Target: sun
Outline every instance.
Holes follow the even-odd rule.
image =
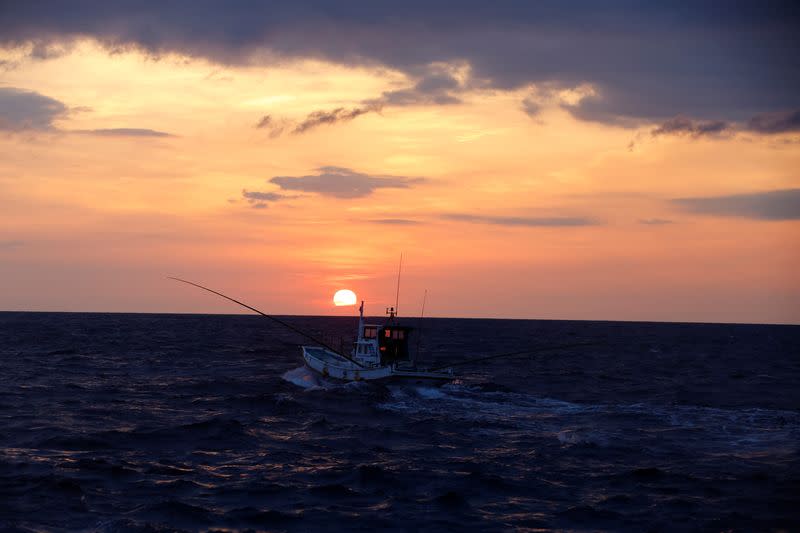
[[[337,290],[333,298],[333,301],[336,306],[350,306],[355,305],[357,300],[356,295],[353,291],[347,289]]]

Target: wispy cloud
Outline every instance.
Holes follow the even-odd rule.
[[[408,219],[390,218],[385,219],[372,219],[367,221],[370,223],[384,225],[392,225],[405,226],[418,225],[422,223],[416,220]]]
[[[322,125],[330,125],[340,122],[349,121],[367,113],[380,111],[380,106],[376,105],[367,105],[365,106],[348,109],[341,107],[330,110],[318,110],[311,113],[293,129],[292,133],[297,134],[301,134]]]
[[[686,211],[693,213],[708,215],[739,217],[763,220],[800,220],[800,189],[785,189],[762,192],[722,196],[679,198],[671,200],[673,204]]]
[[[731,130],[730,124],[724,121],[702,121],[694,120],[684,116],[678,116],[666,121],[656,128],[651,131],[651,135],[655,137],[663,135],[685,135],[697,138],[707,136],[718,136]]]
[[[317,174],[298,176],[275,176],[268,181],[285,190],[308,192],[336,198],[356,198],[370,195],[376,190],[382,188],[407,188],[424,182],[425,178],[384,175],[369,175],[346,168],[331,166],[316,168]]]
[[[782,112],[766,113],[754,116],[748,121],[746,126],[748,130],[763,134],[774,134],[800,131],[800,110]]]
[[[532,118],[534,118],[540,113],[541,109],[541,104],[537,102],[533,96],[528,96],[522,100],[522,109],[525,114]]]
[[[258,122],[255,127],[258,129],[268,130],[270,138],[279,137],[285,130],[288,125],[288,121],[274,118],[270,115],[264,115]]]
[[[352,107],[339,107],[327,110],[323,109],[313,111],[295,125],[290,131],[294,134],[303,134],[324,125],[332,125],[353,120],[368,113],[380,113],[384,108],[393,107],[448,105],[461,103],[460,93],[466,91],[469,87],[444,66],[427,66],[411,85],[407,87],[383,92],[379,97],[365,100]],[[276,121],[269,115],[265,115],[255,127],[272,129],[271,137],[279,136],[287,126],[276,128]]]
[[[275,202],[285,200],[296,199],[301,197],[301,195],[286,195],[274,192],[249,191],[243,188],[242,193],[242,197],[249,203],[252,208],[261,209],[268,207],[268,202]]]
[[[674,222],[668,219],[654,218],[647,219],[641,219],[637,222],[644,225],[652,225],[652,226],[672,224]]]
[[[109,128],[105,129],[77,130],[71,130],[71,132],[93,135],[111,137],[173,137],[174,135],[166,132],[144,128]]]
[[[503,216],[490,216],[459,213],[440,214],[441,218],[448,220],[481,224],[509,226],[536,227],[563,227],[592,226],[601,224],[596,220],[584,217],[525,217]]]

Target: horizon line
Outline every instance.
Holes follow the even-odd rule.
[[[721,325],[745,326],[777,326],[800,327],[800,322],[795,323],[783,322],[728,322],[706,321],[676,320],[595,319],[551,318],[486,317],[450,316],[403,316],[398,318],[402,319],[425,320],[429,319],[440,320],[454,319],[459,320],[489,320],[567,322],[607,322],[661,324]],[[259,318],[265,317],[254,313],[221,313],[181,312],[125,311],[78,311],[26,310],[6,310],[0,309],[0,314],[6,313],[75,314],[108,314],[131,315],[167,315],[190,316],[247,316]],[[270,313],[275,316],[284,317],[319,318],[358,318],[358,315],[324,315],[302,314],[288,314]],[[366,315],[365,318],[378,318],[384,315]]]

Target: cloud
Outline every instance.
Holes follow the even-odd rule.
[[[271,115],[264,115],[255,126],[258,129],[268,128],[272,127],[273,123],[273,121]]]
[[[71,132],[87,134],[92,135],[112,137],[120,136],[131,137],[173,137],[173,135],[169,133],[161,131],[143,128],[110,128],[106,129],[78,130],[71,130]]]
[[[800,189],[784,189],[763,192],[711,197],[701,197],[679,198],[671,200],[673,204],[688,212],[707,215],[738,217],[763,220],[800,220]]]
[[[541,105],[535,101],[533,97],[529,96],[522,100],[522,109],[525,114],[532,118],[536,117],[540,113],[541,109]]]
[[[276,64],[286,59],[320,59],[346,65],[384,66],[413,76],[431,64],[468,64],[471,79],[495,90],[521,89],[536,83],[568,88],[587,83],[596,88],[596,95],[571,105],[570,110],[583,119],[617,123],[664,121],[680,112],[702,120],[742,121],[756,114],[800,107],[800,73],[794,61],[800,54],[800,14],[792,2],[741,1],[734,4],[705,0],[689,3],[661,2],[632,2],[599,3],[592,0],[488,3],[481,0],[463,0],[457,7],[445,0],[410,0],[400,3],[357,0],[333,5],[326,0],[284,1],[254,3],[247,0],[229,0],[223,5],[207,0],[116,2],[90,0],[74,3],[29,1],[17,3],[0,18],[0,45],[25,45],[37,54],[89,36],[113,51],[134,47],[155,56],[173,52],[206,59],[225,65]],[[429,100],[450,103],[459,96],[444,91]],[[385,96],[396,102],[408,101],[409,92]]]
[[[286,195],[274,192],[249,191],[243,188],[242,192],[242,196],[253,208],[262,209],[268,207],[268,202],[275,202],[283,200],[287,200],[300,198],[302,195]]]
[[[292,128],[292,134],[302,134],[323,125],[331,125],[352,120],[367,113],[379,113],[386,107],[424,106],[435,105],[448,105],[462,103],[458,95],[469,88],[454,75],[452,69],[439,65],[431,65],[422,69],[414,84],[405,88],[383,92],[380,97],[365,100],[350,108],[340,107],[329,110],[317,110],[310,113]],[[279,128],[275,126],[275,122],[270,115],[266,115],[257,123],[256,128],[267,128],[271,130],[270,138],[280,136],[289,122],[284,120]]]
[[[774,134],[800,131],[800,110],[791,111],[768,113],[761,114],[753,117],[748,121],[746,126],[748,130],[763,134]]]
[[[380,98],[372,101],[373,105],[379,108],[386,106],[442,105],[449,105],[461,103],[461,98],[457,95],[467,89],[452,73],[440,67],[428,67],[426,74],[419,78],[413,86],[401,89],[383,92]]]
[[[461,103],[458,93],[465,91],[466,87],[451,73],[442,66],[428,66],[414,84],[406,88],[383,92],[380,97],[362,101],[359,105],[351,108],[340,107],[330,110],[317,110],[309,114],[293,128],[292,133],[297,134],[302,134],[323,125],[332,125],[337,123],[350,121],[360,116],[370,113],[380,113],[385,107],[398,107],[432,105],[448,105]],[[273,122],[270,116],[265,116],[259,123],[257,127],[270,127]],[[279,132],[270,136],[278,136],[283,131],[283,127]]]
[[[65,117],[69,110],[67,106],[59,101],[32,91],[8,87],[4,88],[0,87],[0,130],[14,131],[25,130],[51,131],[56,129],[53,123],[57,119]]]
[[[346,168],[331,166],[316,168],[317,174],[293,177],[287,176],[278,176],[271,178],[269,182],[278,185],[281,189],[317,193],[324,196],[349,199],[368,196],[377,189],[384,188],[407,188],[425,181],[425,178],[418,178],[384,175],[370,175],[357,172]]]
[[[0,131],[20,131],[27,130],[87,134],[101,136],[170,137],[170,133],[144,128],[118,128],[83,130],[65,130],[57,128],[54,124],[55,120],[67,118],[70,113],[91,112],[91,108],[84,106],[69,107],[62,102],[36,92],[15,88],[6,88],[0,87]]]
[[[587,226],[599,225],[598,221],[589,218],[581,217],[521,217],[499,216],[487,216],[458,213],[440,215],[442,219],[481,224],[509,226],[540,227],[564,227]]]
[[[329,111],[321,110],[315,111],[311,113],[293,129],[292,133],[297,134],[301,134],[306,132],[321,125],[332,124],[339,122],[352,120],[357,117],[373,111],[379,111],[379,107],[371,105],[347,109],[340,107]]]
[[[368,220],[369,223],[384,225],[396,225],[400,226],[417,225],[422,223],[416,220],[406,219],[390,218],[388,219],[376,219]]]
[[[690,119],[680,115],[666,121],[650,132],[653,137],[665,135],[687,135],[696,138],[707,136],[717,136],[731,131],[731,127],[726,121],[699,121]]]
[[[800,131],[800,110],[769,113],[756,114],[744,123],[731,123],[724,121],[703,121],[689,118],[683,115],[674,116],[649,132],[652,138],[666,135],[685,136],[695,139],[703,137],[721,137],[731,135],[743,131],[747,131],[763,135],[767,135]],[[628,146],[628,151],[633,151],[642,138],[643,134],[640,130]]]
[[[269,137],[274,138],[278,137],[290,126],[290,122],[285,119],[276,119],[269,115],[264,115],[258,122],[255,127],[258,129],[263,129],[269,132]]]
[[[672,220],[656,218],[651,218],[649,219],[641,219],[637,222],[644,225],[663,225],[672,224],[673,222]]]

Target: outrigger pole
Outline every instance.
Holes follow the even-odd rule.
[[[364,366],[348,356],[334,349],[323,342],[295,327],[273,316],[265,314],[261,311],[242,302],[216,291],[193,282],[175,277],[168,276],[169,279],[188,284],[204,290],[219,296],[257,313],[316,343],[357,365],[363,368]]]
[[[530,355],[541,352],[564,349],[576,347],[598,345],[603,343],[597,342],[586,342],[582,343],[576,343],[548,346],[492,355],[469,359],[449,364],[427,369],[430,372],[468,364],[507,357],[523,355]]]

